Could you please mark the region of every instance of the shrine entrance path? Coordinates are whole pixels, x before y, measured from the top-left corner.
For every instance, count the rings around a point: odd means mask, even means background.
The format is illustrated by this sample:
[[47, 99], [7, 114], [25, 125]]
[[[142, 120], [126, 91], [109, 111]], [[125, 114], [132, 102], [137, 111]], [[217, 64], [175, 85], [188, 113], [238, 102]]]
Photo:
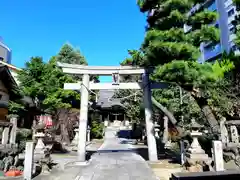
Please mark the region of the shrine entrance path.
[[127, 143], [127, 139], [120, 139], [115, 136], [117, 131], [117, 128], [108, 127], [105, 132], [105, 139], [102, 145], [95, 154], [92, 155], [89, 165], [85, 166], [72, 167], [71, 169], [67, 169], [60, 174], [55, 174], [54, 177], [50, 178], [52, 180], [159, 180], [156, 176], [145, 160], [139, 155], [135, 153], [132, 145]]
[[142, 157], [135, 153], [131, 144], [128, 144], [126, 139], [120, 139], [116, 137], [117, 129], [112, 127], [108, 127], [105, 132], [105, 138], [104, 142], [97, 152], [92, 156], [91, 161], [91, 166], [85, 169], [80, 176], [79, 180], [85, 179], [98, 180], [157, 180], [157, 179], [153, 172], [146, 162]]

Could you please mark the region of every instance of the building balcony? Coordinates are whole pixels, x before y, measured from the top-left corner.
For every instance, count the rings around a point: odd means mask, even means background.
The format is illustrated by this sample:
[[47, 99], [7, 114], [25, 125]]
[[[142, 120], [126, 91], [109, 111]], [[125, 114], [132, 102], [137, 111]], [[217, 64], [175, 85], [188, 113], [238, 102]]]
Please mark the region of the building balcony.
[[220, 43], [210, 48], [205, 48], [204, 51], [204, 60], [207, 61], [216, 57], [220, 55], [222, 52], [221, 44]]
[[11, 62], [11, 49], [7, 47], [4, 43], [0, 41], [0, 60], [4, 61], [10, 64]]
[[224, 3], [226, 8], [227, 8], [233, 4], [233, 1], [231, 0], [226, 0]]

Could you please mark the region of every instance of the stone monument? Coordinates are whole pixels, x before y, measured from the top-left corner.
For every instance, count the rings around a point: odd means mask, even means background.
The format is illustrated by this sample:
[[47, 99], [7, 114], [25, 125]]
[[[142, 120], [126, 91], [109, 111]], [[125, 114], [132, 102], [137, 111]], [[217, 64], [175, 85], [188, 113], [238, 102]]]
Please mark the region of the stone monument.
[[222, 171], [226, 170], [224, 168], [223, 151], [222, 142], [220, 141], [213, 141], [213, 153], [214, 163], [214, 167], [215, 171]]
[[231, 135], [231, 141], [234, 143], [239, 143], [239, 137], [237, 127], [235, 125], [231, 125], [230, 127]]
[[109, 123], [109, 121], [108, 120], [104, 120], [104, 127], [108, 127]]
[[164, 121], [164, 129], [162, 143], [166, 144], [168, 141], [168, 135], [169, 137], [168, 128], [168, 117], [166, 116], [163, 117]]
[[160, 130], [160, 126], [156, 121], [154, 124], [155, 137], [158, 139], [160, 138], [159, 134]]
[[90, 126], [88, 126], [87, 131], [87, 142], [90, 142], [91, 140], [91, 130]]
[[229, 142], [229, 138], [228, 131], [225, 125], [226, 119], [227, 118], [221, 118], [220, 121], [220, 130], [221, 134], [220, 135], [221, 137], [220, 138], [223, 144], [223, 145], [227, 145]]
[[[73, 140], [72, 140], [71, 144], [74, 148], [75, 146], [77, 150], [79, 136], [79, 130], [80, 129], [76, 128], [73, 130], [75, 131], [75, 135]], [[74, 150], [74, 149], [73, 148], [73, 150]]]
[[129, 120], [125, 120], [124, 124], [128, 129], [130, 125], [130, 124]]

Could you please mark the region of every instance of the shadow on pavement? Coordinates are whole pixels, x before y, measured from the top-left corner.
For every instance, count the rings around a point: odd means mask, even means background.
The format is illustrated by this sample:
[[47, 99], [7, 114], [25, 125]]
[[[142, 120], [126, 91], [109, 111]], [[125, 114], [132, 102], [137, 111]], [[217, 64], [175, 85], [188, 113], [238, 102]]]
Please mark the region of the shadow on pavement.
[[118, 131], [117, 135], [119, 139], [120, 138], [131, 139], [132, 135], [132, 130], [122, 130]]
[[147, 147], [143, 147], [145, 148], [137, 148], [136, 147], [135, 152], [141, 156], [141, 157], [147, 161], [149, 160], [148, 151]]
[[98, 151], [87, 151], [86, 154], [86, 159], [87, 161], [90, 160], [92, 155]]

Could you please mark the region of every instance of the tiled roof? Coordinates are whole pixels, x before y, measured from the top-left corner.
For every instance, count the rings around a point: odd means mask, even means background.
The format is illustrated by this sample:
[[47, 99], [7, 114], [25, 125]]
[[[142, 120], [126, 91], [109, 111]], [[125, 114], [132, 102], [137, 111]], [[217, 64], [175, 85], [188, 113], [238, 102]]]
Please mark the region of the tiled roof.
[[113, 97], [114, 93], [114, 90], [100, 90], [99, 93], [99, 98], [97, 104], [99, 106], [102, 108], [110, 108], [114, 106], [122, 106], [120, 107], [124, 108], [123, 103], [122, 105], [119, 99], [109, 100], [109, 99]]

